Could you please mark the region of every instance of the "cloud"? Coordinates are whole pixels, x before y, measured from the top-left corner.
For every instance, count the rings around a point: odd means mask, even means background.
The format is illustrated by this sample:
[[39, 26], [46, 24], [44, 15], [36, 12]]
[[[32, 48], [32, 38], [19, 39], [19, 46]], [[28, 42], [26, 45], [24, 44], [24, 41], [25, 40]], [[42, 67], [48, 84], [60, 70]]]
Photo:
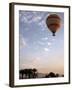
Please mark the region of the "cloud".
[[21, 15], [20, 22], [24, 23], [28, 23], [28, 19], [26, 17], [22, 16]]
[[30, 29], [27, 27], [24, 29], [27, 31]]
[[42, 45], [46, 44], [44, 42], [40, 41], [38, 41], [38, 44]]
[[43, 18], [40, 16], [36, 16], [35, 18], [35, 15], [32, 19], [33, 22], [37, 22]]
[[29, 24], [33, 22], [38, 22], [43, 18], [40, 12], [40, 15], [39, 12], [29, 11], [22, 11], [19, 13], [20, 21], [25, 23], [29, 23]]
[[23, 58], [23, 61], [20, 65], [20, 69], [23, 68], [33, 68], [38, 67], [39, 69], [41, 62], [41, 58], [37, 56], [38, 57], [31, 57], [28, 61], [27, 58], [25, 62]]
[[29, 20], [30, 19], [32, 18], [32, 14], [31, 16], [30, 12], [24, 11], [20, 11], [19, 16], [19, 18], [20, 22], [25, 23], [30, 23]]
[[37, 59], [38, 61], [42, 59], [40, 57], [36, 57], [36, 61]]
[[49, 47], [51, 44], [51, 42], [46, 43], [48, 44]]
[[49, 51], [49, 49], [48, 48], [44, 48], [44, 51]]
[[43, 28], [43, 27], [46, 28], [47, 28], [45, 20], [46, 16], [45, 18], [40, 19], [42, 20], [37, 24], [40, 26]]
[[42, 40], [48, 40], [48, 37], [43, 37]]
[[55, 41], [54, 37], [52, 40], [53, 41]]
[[45, 26], [45, 20], [43, 18], [43, 20], [39, 22], [39, 25], [43, 26], [44, 24]]
[[20, 42], [20, 49], [23, 48], [24, 48], [28, 45], [27, 44], [25, 39], [21, 34], [19, 40], [20, 40], [19, 44]]

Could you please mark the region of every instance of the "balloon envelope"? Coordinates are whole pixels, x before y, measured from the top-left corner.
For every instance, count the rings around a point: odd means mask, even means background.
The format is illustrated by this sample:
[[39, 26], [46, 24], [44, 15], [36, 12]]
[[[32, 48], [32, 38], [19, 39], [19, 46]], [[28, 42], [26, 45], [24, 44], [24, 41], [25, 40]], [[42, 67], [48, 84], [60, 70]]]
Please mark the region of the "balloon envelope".
[[60, 28], [60, 21], [61, 21], [60, 17], [56, 14], [51, 14], [47, 17], [46, 22], [47, 26], [52, 33], [53, 33], [53, 36], [55, 36], [55, 32]]

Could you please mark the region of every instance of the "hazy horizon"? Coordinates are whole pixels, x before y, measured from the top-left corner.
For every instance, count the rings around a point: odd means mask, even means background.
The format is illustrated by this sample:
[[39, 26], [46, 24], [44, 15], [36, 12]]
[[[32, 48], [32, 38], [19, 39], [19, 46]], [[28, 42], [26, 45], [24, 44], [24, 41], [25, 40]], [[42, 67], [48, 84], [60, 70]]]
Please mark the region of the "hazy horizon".
[[43, 11], [26, 11], [20, 10], [19, 13], [19, 60], [20, 58], [19, 63], [19, 71], [20, 69], [31, 68], [35, 68], [37, 69], [39, 73], [45, 73], [52, 72], [62, 74], [64, 74], [64, 25], [63, 27], [64, 21], [64, 13], [55, 13], [58, 14], [60, 16], [61, 20], [61, 22], [62, 26], [58, 32], [56, 32], [56, 36], [54, 37], [48, 28], [47, 29], [46, 20], [47, 16], [52, 13]]

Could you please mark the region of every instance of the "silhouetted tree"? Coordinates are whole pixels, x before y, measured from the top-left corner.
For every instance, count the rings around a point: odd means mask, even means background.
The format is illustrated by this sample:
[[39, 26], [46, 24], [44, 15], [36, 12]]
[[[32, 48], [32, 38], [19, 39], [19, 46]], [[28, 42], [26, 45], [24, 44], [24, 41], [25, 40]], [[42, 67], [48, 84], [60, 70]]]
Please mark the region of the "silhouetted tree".
[[36, 71], [37, 73], [37, 69], [34, 68], [32, 71], [33, 71], [33, 78], [36, 78], [37, 74]]
[[[36, 78], [37, 76], [37, 69], [33, 68], [35, 69], [23, 69], [19, 71], [19, 75], [20, 74], [22, 79], [25, 78]], [[25, 75], [25, 76], [24, 77], [24, 75]]]
[[59, 77], [59, 74], [57, 72], [56, 77]]
[[55, 73], [51, 72], [49, 74], [45, 76], [47, 78], [52, 77], [56, 77]]
[[32, 74], [32, 69], [28, 69], [28, 78], [31, 78]]
[[48, 76], [51, 77], [56, 77], [55, 74], [56, 73], [50, 72]]
[[22, 79], [23, 79], [24, 71], [25, 70], [21, 70], [18, 72], [22, 75]]
[[45, 78], [48, 78], [50, 76], [46, 75], [45, 74]]
[[24, 69], [25, 78], [27, 78], [28, 74], [28, 69]]

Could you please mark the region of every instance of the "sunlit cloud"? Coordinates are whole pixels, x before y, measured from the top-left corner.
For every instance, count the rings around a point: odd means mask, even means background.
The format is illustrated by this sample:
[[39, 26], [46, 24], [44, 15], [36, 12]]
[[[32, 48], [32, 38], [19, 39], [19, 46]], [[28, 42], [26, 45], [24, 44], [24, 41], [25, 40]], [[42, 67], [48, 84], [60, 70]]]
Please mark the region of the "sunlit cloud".
[[49, 45], [47, 46], [51, 46], [51, 42], [46, 43]]
[[43, 20], [37, 24], [41, 25], [39, 26], [45, 25], [45, 21]]
[[28, 61], [21, 64], [20, 68], [24, 68], [22, 69], [27, 68], [33, 68], [37, 67], [38, 68], [43, 66], [41, 66], [42, 62], [41, 64], [41, 58], [39, 57], [31, 57], [29, 61], [28, 63]]
[[44, 19], [42, 20], [37, 24], [41, 27], [41, 31], [45, 31], [47, 27], [46, 24], [45, 20]]
[[53, 41], [55, 41], [54, 37], [52, 40]]
[[28, 23], [28, 19], [25, 17], [21, 17], [20, 21], [26, 23]]
[[43, 37], [42, 40], [48, 40], [48, 37]]
[[41, 60], [41, 58], [40, 57], [36, 57], [36, 60]]
[[35, 16], [37, 17], [34, 16], [31, 21], [36, 22], [37, 22], [43, 18], [40, 16]]
[[19, 45], [20, 43], [20, 48], [24, 48], [28, 45], [27, 44], [23, 36], [21, 34], [20, 36], [20, 40]]
[[49, 51], [49, 49], [48, 48], [44, 48], [44, 51]]

